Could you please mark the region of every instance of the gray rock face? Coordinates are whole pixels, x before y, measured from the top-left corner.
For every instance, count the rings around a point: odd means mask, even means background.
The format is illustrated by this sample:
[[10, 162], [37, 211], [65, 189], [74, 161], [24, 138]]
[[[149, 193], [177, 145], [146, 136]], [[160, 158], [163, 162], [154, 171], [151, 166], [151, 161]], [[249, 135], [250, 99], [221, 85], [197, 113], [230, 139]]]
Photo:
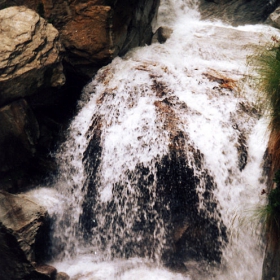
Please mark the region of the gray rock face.
[[46, 276], [36, 270], [34, 266], [36, 262], [41, 261], [40, 257], [44, 252], [43, 245], [46, 241], [46, 237], [47, 233], [45, 228], [46, 224], [47, 213], [45, 209], [23, 196], [12, 195], [5, 192], [0, 191], [0, 264], [0, 271], [1, 279], [5, 280], [28, 279], [30, 280], [35, 279], [47, 279]]
[[160, 2], [159, 0], [119, 0], [114, 2], [116, 3], [112, 6], [114, 10], [114, 19], [113, 25], [114, 39], [115, 49], [116, 47], [115, 55], [123, 55], [129, 50], [134, 47], [141, 46], [151, 43], [152, 35], [152, 23], [157, 13]]
[[252, 24], [264, 22], [272, 11], [280, 4], [279, 0], [268, 1], [264, 0], [204, 0], [200, 0], [200, 10], [202, 19], [220, 19], [228, 23], [235, 25]]
[[25, 96], [34, 94], [40, 87], [55, 87], [63, 85], [65, 80], [62, 70], [60, 53], [61, 47], [58, 38], [58, 31], [52, 25], [47, 23], [44, 19], [40, 18], [38, 14], [31, 10], [22, 6], [20, 7], [11, 7], [0, 11], [0, 24], [1, 28], [0, 39], [0, 106], [19, 98]]

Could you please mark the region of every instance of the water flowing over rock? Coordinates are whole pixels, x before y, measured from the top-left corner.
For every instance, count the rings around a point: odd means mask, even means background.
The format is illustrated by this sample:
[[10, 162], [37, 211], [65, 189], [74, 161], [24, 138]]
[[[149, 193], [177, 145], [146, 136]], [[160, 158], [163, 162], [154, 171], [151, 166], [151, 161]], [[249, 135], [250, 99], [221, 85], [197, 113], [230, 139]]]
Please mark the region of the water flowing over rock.
[[220, 19], [228, 23], [236, 25], [253, 24], [264, 22], [280, 3], [278, 0], [267, 1], [263, 0], [256, 0], [252, 1], [242, 0], [200, 0], [200, 7], [201, 15], [203, 19]]
[[[164, 44], [157, 43], [133, 50], [121, 58], [115, 58], [110, 65], [103, 67], [85, 88], [78, 106], [79, 112], [70, 125], [66, 140], [57, 152], [58, 174], [53, 189], [40, 189], [32, 194], [47, 205], [54, 222], [52, 253], [55, 259], [54, 265], [74, 279], [131, 279], [135, 278], [182, 279], [209, 279], [224, 280], [257, 279], [261, 274], [263, 247], [258, 228], [253, 228], [246, 218], [246, 210], [261, 202], [260, 192], [264, 187], [261, 169], [263, 157], [267, 142], [265, 134], [266, 124], [252, 102], [254, 91], [247, 79], [247, 57], [272, 40], [278, 31], [268, 26], [249, 26], [236, 28], [219, 23], [201, 22], [196, 8], [197, 1], [175, 1], [167, 0], [162, 2], [159, 12], [158, 26], [170, 26], [174, 32]], [[173, 273], [162, 267], [173, 268]]]
[[61, 58], [59, 54], [61, 47], [58, 38], [58, 31], [50, 24], [49, 24], [36, 13], [24, 7], [12, 7], [0, 11], [0, 21], [1, 29], [0, 38], [1, 42], [0, 51], [0, 105], [3, 105], [16, 99], [34, 94], [42, 87], [56, 87], [61, 86], [65, 83], [64, 75], [62, 71]]
[[[53, 209], [56, 225], [53, 238], [53, 252], [59, 261], [54, 265], [65, 269], [65, 264], [78, 263], [87, 258], [97, 265], [121, 264], [107, 278], [112, 279], [138, 267], [137, 258], [141, 258], [142, 263], [152, 262], [151, 266], [163, 264], [176, 270], [183, 271], [183, 276], [197, 279], [195, 269], [186, 272], [186, 268], [195, 267], [196, 262], [205, 268], [200, 271], [202, 279], [244, 279], [261, 275], [262, 252], [257, 244], [257, 236], [249, 236], [247, 228], [238, 224], [242, 209], [259, 201], [258, 193], [264, 187], [261, 181], [261, 164], [266, 142], [260, 146], [255, 142], [256, 132], [263, 130], [259, 114], [250, 100], [252, 91], [246, 80], [246, 57], [270, 40], [278, 32], [270, 27], [255, 29], [251, 27], [239, 28], [200, 22], [195, 19], [189, 19], [189, 12], [198, 15], [182, 3], [182, 10], [176, 10], [168, 0], [170, 14], [173, 32], [166, 44], [156, 44], [129, 52], [124, 58], [115, 58], [111, 64], [101, 69], [93, 80], [85, 88], [79, 105], [80, 111], [70, 126], [67, 140], [56, 155], [60, 168], [55, 188], [61, 196], [63, 211]], [[94, 276], [94, 264], [91, 270], [75, 272], [69, 276], [89, 278]], [[127, 270], [121, 262], [127, 258]], [[262, 35], [264, 30], [269, 33], [268, 37]], [[246, 271], [241, 269], [246, 262]], [[246, 241], [241, 243], [239, 237]], [[254, 252], [252, 258], [247, 257]]]
[[48, 238], [47, 213], [45, 209], [31, 200], [19, 195], [18, 196], [9, 194], [1, 191], [0, 194], [0, 249], [1, 253], [0, 262], [0, 266], [1, 280], [34, 279], [50, 279], [38, 271], [35, 264], [45, 259], [48, 242]]

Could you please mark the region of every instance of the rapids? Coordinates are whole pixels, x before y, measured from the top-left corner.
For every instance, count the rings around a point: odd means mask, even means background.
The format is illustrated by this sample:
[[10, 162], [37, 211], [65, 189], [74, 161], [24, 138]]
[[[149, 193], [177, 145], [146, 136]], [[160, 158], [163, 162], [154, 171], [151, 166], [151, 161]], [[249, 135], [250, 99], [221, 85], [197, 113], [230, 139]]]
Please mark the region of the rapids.
[[[279, 31], [264, 25], [233, 27], [217, 22], [200, 21], [195, 2], [184, 0], [166, 0], [161, 3], [156, 26], [170, 26], [173, 30], [171, 37], [163, 44], [156, 43], [130, 51], [125, 57], [115, 58], [111, 64], [101, 69], [93, 80], [85, 87], [79, 105], [79, 112], [70, 125], [66, 142], [61, 146], [56, 156], [60, 166], [58, 178], [52, 188], [39, 188], [30, 194], [48, 208], [53, 220], [53, 265], [70, 275], [72, 279], [178, 279], [260, 279], [264, 249], [261, 230], [253, 215], [251, 210], [265, 202], [260, 192], [265, 187], [262, 172], [263, 157], [267, 143], [267, 122], [254, 107], [255, 89], [246, 78], [252, 74], [247, 64], [247, 57], [271, 42], [271, 36], [277, 36]], [[177, 232], [182, 232], [179, 238], [187, 248], [174, 255], [187, 266], [187, 271], [171, 270], [162, 265], [172, 257]], [[196, 230], [198, 234], [194, 238], [192, 232]]]

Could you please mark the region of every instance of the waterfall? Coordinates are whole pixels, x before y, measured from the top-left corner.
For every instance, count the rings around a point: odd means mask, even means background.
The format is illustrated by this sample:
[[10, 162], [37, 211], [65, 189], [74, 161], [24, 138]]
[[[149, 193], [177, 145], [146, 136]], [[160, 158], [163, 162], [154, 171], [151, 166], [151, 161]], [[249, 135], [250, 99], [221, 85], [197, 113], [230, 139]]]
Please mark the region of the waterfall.
[[53, 253], [56, 257], [54, 265], [76, 279], [261, 279], [263, 248], [261, 231], [250, 210], [264, 202], [260, 192], [265, 187], [262, 172], [263, 157], [267, 143], [267, 122], [254, 107], [254, 89], [248, 81], [247, 57], [271, 41], [271, 36], [277, 36], [277, 30], [263, 25], [234, 27], [215, 22], [200, 21], [195, 1], [184, 1], [166, 0], [161, 3], [157, 26], [167, 25], [173, 29], [171, 37], [163, 44], [156, 43], [130, 51], [125, 57], [115, 58], [111, 64], [102, 68], [84, 89], [79, 104], [79, 112], [70, 125], [67, 139], [58, 152], [59, 174], [53, 190], [40, 189], [33, 195], [42, 197], [54, 220]]

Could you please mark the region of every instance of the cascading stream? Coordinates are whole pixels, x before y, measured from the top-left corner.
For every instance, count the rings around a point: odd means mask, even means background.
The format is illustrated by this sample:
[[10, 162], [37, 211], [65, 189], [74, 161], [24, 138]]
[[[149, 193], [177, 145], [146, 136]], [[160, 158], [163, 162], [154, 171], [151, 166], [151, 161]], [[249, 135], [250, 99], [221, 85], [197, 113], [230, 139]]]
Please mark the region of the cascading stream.
[[[43, 188], [35, 192], [34, 196], [43, 196], [54, 218], [53, 252], [56, 257], [55, 266], [76, 279], [260, 279], [263, 250], [260, 228], [247, 217], [246, 210], [251, 209], [262, 203], [261, 190], [265, 187], [262, 182], [262, 161], [267, 142], [266, 123], [254, 107], [254, 89], [248, 84], [246, 58], [261, 47], [269, 43], [271, 36], [278, 36], [275, 29], [260, 25], [235, 28], [218, 23], [200, 22], [195, 2], [166, 0], [161, 3], [157, 26], [169, 25], [174, 31], [165, 44], [156, 43], [150, 46], [134, 49], [122, 58], [115, 58], [111, 64], [101, 69], [93, 80], [85, 87], [79, 106], [80, 110], [69, 128], [68, 139], [61, 147], [57, 154], [60, 170], [55, 186], [49, 193]], [[163, 265], [182, 272], [181, 274], [168, 271]], [[184, 271], [185, 264], [189, 271]]]

